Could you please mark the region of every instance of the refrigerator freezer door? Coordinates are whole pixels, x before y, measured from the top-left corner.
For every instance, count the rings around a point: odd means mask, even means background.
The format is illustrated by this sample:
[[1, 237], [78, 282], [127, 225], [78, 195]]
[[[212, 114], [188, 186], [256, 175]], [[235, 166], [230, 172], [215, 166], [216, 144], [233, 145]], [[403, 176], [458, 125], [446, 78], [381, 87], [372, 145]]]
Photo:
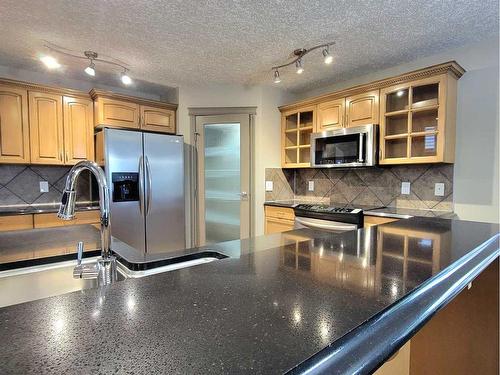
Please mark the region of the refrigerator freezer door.
[[183, 138], [179, 136], [172, 136], [148, 133], [144, 133], [145, 187], [146, 194], [145, 202], [146, 224], [146, 244], [148, 253], [156, 253], [181, 249], [185, 249], [184, 174], [184, 161]]
[[[112, 129], [104, 129], [106, 175], [110, 186], [112, 199], [110, 204], [111, 218], [111, 235], [122, 241], [141, 252], [145, 252], [146, 248], [145, 239], [145, 221], [144, 214], [140, 211], [144, 210], [142, 201], [143, 193], [143, 169], [140, 165], [143, 161], [143, 138], [142, 133]], [[113, 191], [121, 187], [130, 193], [128, 184], [123, 187], [123, 181], [131, 177], [139, 182], [138, 194], [134, 194], [131, 200], [116, 198], [124, 195], [117, 192]]]

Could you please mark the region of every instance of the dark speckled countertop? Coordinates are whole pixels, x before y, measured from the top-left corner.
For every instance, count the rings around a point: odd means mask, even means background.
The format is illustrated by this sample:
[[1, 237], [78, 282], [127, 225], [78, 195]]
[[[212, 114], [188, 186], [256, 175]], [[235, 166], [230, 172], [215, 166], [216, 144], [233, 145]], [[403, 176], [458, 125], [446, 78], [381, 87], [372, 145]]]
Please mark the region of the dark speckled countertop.
[[[364, 215], [403, 219], [407, 219], [413, 217], [436, 217], [448, 219], [456, 219], [457, 217], [455, 213], [447, 211], [417, 209], [413, 209], [390, 207], [361, 206], [357, 205], [356, 208], [360, 208], [364, 210]], [[299, 204], [305, 203], [306, 204], [326, 204], [322, 202], [317, 203], [313, 201], [291, 200], [284, 200], [280, 201], [266, 201], [264, 205], [283, 207], [288, 207], [292, 208]]]
[[[214, 250], [225, 253], [231, 257], [207, 264], [138, 279], [128, 279], [100, 289], [90, 289], [0, 309], [0, 331], [5, 339], [0, 349], [0, 369], [2, 374], [34, 374], [57, 373], [80, 374], [113, 373], [154, 374], [275, 374], [286, 372], [400, 299], [425, 281], [456, 262], [466, 254], [499, 232], [498, 225], [431, 218], [413, 218], [379, 226], [338, 234], [303, 229], [209, 246]], [[410, 247], [404, 254], [402, 243], [408, 243]]]

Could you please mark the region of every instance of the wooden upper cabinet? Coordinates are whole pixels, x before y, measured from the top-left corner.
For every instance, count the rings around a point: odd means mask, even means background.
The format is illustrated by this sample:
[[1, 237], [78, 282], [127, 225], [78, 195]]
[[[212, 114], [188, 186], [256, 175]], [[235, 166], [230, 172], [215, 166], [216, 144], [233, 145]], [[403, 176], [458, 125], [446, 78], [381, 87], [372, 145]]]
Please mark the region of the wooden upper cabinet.
[[317, 111], [317, 121], [316, 132], [320, 132], [329, 130], [333, 130], [341, 128], [345, 126], [345, 100], [346, 99], [342, 98], [318, 104]]
[[59, 165], [64, 164], [63, 133], [63, 119], [62, 96], [43, 92], [29, 91], [29, 123], [30, 135], [31, 163], [40, 164], [50, 164]]
[[96, 96], [94, 104], [95, 126], [101, 126], [127, 128], [139, 129], [140, 125], [140, 112], [139, 105], [135, 103], [100, 96]]
[[453, 162], [455, 151], [455, 130], [457, 83], [457, 78], [449, 74], [442, 74], [437, 76], [421, 79], [381, 89], [380, 147], [380, 164], [404, 164]]
[[346, 126], [350, 127], [371, 124], [379, 124], [379, 90], [375, 90], [348, 97], [345, 99], [346, 107], [346, 118], [347, 116]]
[[29, 144], [28, 100], [27, 90], [6, 85], [0, 85], [0, 163], [30, 163]]
[[94, 137], [93, 114], [93, 106], [92, 101], [88, 99], [65, 96], [63, 97], [64, 117], [64, 152], [65, 164], [73, 165], [82, 160], [94, 160]]
[[176, 130], [175, 121], [175, 111], [156, 107], [141, 105], [140, 107], [141, 119], [140, 121], [141, 125], [141, 129], [160, 132], [175, 134]]

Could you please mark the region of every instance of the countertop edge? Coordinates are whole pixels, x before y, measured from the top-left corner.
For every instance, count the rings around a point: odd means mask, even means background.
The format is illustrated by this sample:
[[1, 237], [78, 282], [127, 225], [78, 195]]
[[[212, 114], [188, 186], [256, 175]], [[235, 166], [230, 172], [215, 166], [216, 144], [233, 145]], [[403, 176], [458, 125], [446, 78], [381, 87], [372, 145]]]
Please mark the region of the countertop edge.
[[399, 349], [431, 319], [434, 314], [442, 309], [462, 291], [472, 281], [500, 256], [500, 248], [499, 243], [500, 233], [498, 233], [440, 272], [429, 279], [398, 301], [381, 311], [328, 346], [286, 373], [291, 375], [315, 373], [316, 374], [348, 374], [352, 373], [361, 374], [371, 374], [376, 370]]

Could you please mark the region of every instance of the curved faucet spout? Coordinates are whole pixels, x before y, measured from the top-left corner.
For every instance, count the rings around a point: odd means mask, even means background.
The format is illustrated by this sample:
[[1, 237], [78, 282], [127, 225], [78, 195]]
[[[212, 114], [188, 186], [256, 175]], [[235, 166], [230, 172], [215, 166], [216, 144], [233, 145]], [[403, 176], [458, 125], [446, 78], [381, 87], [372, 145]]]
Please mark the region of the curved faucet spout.
[[87, 160], [79, 162], [72, 167], [68, 175], [59, 210], [58, 217], [64, 220], [70, 220], [74, 219], [75, 206], [76, 200], [76, 186], [77, 180], [82, 171], [89, 170], [96, 178], [99, 188], [99, 196], [101, 235], [102, 259], [109, 259], [110, 255], [110, 245], [111, 241], [110, 230], [110, 194], [105, 174], [103, 170], [94, 162]]

